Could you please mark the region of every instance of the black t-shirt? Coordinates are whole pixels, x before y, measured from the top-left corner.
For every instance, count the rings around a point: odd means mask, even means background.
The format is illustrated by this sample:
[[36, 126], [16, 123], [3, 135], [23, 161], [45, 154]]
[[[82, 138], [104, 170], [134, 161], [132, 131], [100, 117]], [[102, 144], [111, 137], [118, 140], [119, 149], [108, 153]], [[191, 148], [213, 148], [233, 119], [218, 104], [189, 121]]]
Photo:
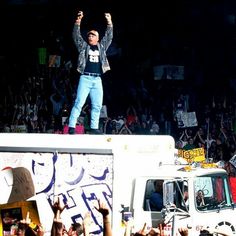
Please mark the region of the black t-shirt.
[[88, 59], [86, 63], [85, 72], [101, 74], [101, 65], [100, 61], [99, 52], [97, 45], [93, 45], [91, 46], [90, 47], [89, 52]]

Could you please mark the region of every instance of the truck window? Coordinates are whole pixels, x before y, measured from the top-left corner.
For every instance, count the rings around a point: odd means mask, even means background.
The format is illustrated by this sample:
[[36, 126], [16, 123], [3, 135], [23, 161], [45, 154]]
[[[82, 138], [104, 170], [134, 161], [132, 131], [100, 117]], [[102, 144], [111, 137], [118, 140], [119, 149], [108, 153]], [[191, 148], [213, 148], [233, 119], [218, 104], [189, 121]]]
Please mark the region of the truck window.
[[151, 179], [147, 181], [145, 193], [144, 206], [144, 210], [147, 211], [161, 211], [163, 207], [163, 182], [165, 181], [158, 179]]
[[181, 180], [172, 179], [174, 180], [169, 180], [165, 181], [164, 186], [164, 190], [163, 194], [164, 198], [164, 206], [170, 209], [170, 208], [173, 210], [180, 209], [180, 210], [188, 212], [189, 208], [189, 193], [188, 182], [185, 180], [179, 179]]
[[222, 176], [205, 176], [201, 177], [197, 177], [194, 182], [195, 198], [195, 204], [196, 208], [200, 211], [213, 210], [218, 210], [222, 208], [223, 207], [228, 207], [230, 206], [232, 201], [228, 186], [227, 179], [226, 177]]
[[186, 211], [188, 211], [189, 203], [188, 183], [185, 181], [178, 181], [174, 182], [174, 190], [173, 192], [174, 202], [173, 202], [176, 207]]

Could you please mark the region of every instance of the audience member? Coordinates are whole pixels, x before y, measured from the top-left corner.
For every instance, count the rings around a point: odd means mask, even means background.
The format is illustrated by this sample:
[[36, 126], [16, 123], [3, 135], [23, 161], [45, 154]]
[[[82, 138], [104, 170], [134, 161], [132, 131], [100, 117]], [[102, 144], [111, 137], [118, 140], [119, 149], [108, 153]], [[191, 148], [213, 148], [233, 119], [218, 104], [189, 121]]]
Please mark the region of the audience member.
[[71, 236], [75, 235], [77, 236], [81, 235], [84, 231], [83, 225], [82, 225], [79, 223], [72, 223], [69, 229], [67, 231], [62, 221], [61, 214], [66, 207], [67, 206], [66, 204], [62, 204], [59, 197], [55, 200], [55, 201], [52, 207], [52, 208], [54, 215], [53, 222], [51, 230], [51, 236], [59, 236], [66, 235]]
[[184, 185], [183, 194], [183, 201], [181, 201], [181, 208], [185, 210], [186, 210], [186, 207], [188, 210], [189, 203], [189, 199], [188, 186]]
[[41, 224], [37, 225], [38, 226], [34, 228], [30, 227], [31, 223], [31, 220], [29, 216], [30, 214], [31, 213], [27, 212], [26, 218], [21, 220], [20, 221], [17, 226], [17, 230], [16, 235], [19, 236], [43, 236], [44, 234], [44, 229], [42, 225]]
[[155, 191], [151, 194], [150, 199], [150, 206], [152, 211], [161, 211], [163, 207], [163, 180], [156, 180], [155, 179], [154, 184]]
[[109, 210], [109, 209], [106, 205], [105, 203], [101, 202], [101, 200], [98, 200], [97, 203], [97, 205], [95, 205], [95, 209], [99, 212], [101, 213], [103, 220], [103, 236], [112, 236], [111, 220], [111, 216]]
[[203, 190], [198, 190], [196, 196], [196, 202], [198, 207], [204, 206], [205, 204], [204, 198], [204, 194]]

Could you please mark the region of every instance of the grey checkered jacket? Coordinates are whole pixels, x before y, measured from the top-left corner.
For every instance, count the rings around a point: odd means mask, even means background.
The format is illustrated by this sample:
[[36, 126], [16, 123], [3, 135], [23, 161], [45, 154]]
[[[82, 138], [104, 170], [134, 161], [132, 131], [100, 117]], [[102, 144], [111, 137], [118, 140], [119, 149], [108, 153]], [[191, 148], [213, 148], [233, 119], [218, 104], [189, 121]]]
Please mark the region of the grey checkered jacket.
[[[83, 38], [81, 34], [80, 27], [78, 24], [75, 24], [73, 30], [72, 36], [76, 47], [78, 51], [77, 69], [82, 75], [83, 73], [85, 68], [87, 57], [88, 57], [89, 45]], [[113, 37], [113, 25], [107, 25], [107, 27], [104, 35], [98, 44], [98, 49], [99, 49], [102, 72], [103, 73], [104, 73], [111, 69], [107, 58], [106, 52], [110, 45], [112, 41]]]

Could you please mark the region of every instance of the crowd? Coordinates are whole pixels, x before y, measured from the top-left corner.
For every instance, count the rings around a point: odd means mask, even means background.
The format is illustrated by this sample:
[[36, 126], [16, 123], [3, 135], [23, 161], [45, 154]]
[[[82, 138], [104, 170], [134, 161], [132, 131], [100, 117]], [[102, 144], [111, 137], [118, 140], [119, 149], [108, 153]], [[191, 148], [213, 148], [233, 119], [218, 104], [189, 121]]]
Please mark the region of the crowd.
[[[196, 99], [196, 95], [180, 86], [176, 87], [175, 93], [169, 86], [170, 93], [162, 96], [157, 92], [152, 93], [151, 88], [142, 83], [138, 86], [131, 86], [132, 94], [128, 93], [125, 102], [119, 103], [123, 96], [119, 97], [112, 96], [112, 90], [104, 89], [105, 97], [99, 124], [101, 132], [105, 134], [163, 135], [170, 135], [174, 137], [177, 148], [186, 150], [196, 148], [203, 147], [207, 157], [212, 161], [229, 161], [235, 154], [236, 149], [235, 130], [236, 118], [235, 114], [236, 108], [233, 98], [224, 93], [217, 96], [210, 96], [202, 102], [202, 99]], [[74, 75], [75, 72], [71, 62], [65, 62], [59, 67], [45, 67], [38, 70], [39, 76], [27, 76], [21, 83], [17, 82], [17, 87], [10, 83], [5, 85], [1, 94], [0, 107], [0, 132], [54, 133], [61, 134], [68, 133], [68, 118], [76, 95], [77, 81]], [[76, 133], [87, 133], [89, 129], [90, 111], [89, 101], [87, 101], [77, 121], [77, 126]], [[104, 87], [106, 88], [108, 79], [104, 78]], [[165, 82], [159, 82], [164, 89]], [[193, 114], [194, 116], [186, 118], [186, 115]], [[108, 82], [112, 82], [110, 77]]]
[[[146, 103], [142, 98], [146, 96], [136, 97], [128, 101], [126, 105], [123, 109], [116, 109], [116, 103], [114, 102], [111, 107], [107, 102], [104, 113], [104, 116], [100, 118], [100, 128], [104, 134], [112, 134], [117, 135], [121, 134], [150, 135], [171, 135], [175, 138], [176, 144], [176, 148], [186, 150], [200, 147], [204, 148], [207, 158], [213, 162], [224, 161], [226, 170], [230, 176], [235, 176], [235, 167], [228, 161], [236, 154], [235, 125], [235, 106], [226, 95], [216, 98], [212, 97], [203, 104], [199, 104], [193, 108], [191, 105], [191, 94], [184, 93], [183, 90], [179, 90], [168, 106], [171, 110], [163, 109], [167, 102], [166, 100], [157, 111], [151, 106], [156, 103]], [[55, 133], [63, 135], [67, 133], [66, 129], [68, 122], [68, 118], [75, 94], [76, 83], [73, 79], [73, 73], [71, 68], [64, 67], [62, 68], [47, 68], [47, 77], [28, 77], [19, 88], [18, 92], [12, 91], [12, 87], [8, 86], [8, 90], [4, 92], [4, 97], [1, 104], [1, 132]], [[60, 217], [63, 209], [57, 201], [53, 207], [54, 214], [55, 214], [52, 227], [52, 235], [79, 235], [83, 233], [85, 236], [89, 234], [89, 214], [84, 217], [83, 225], [74, 225], [73, 223], [69, 229], [65, 229]], [[24, 219], [19, 224], [17, 235], [27, 236], [32, 235], [44, 236], [43, 226], [39, 226], [36, 231], [29, 228], [29, 223], [28, 219]], [[78, 133], [82, 134], [86, 133], [89, 128], [89, 120], [90, 110], [89, 103], [85, 104], [82, 114], [78, 120]], [[97, 209], [103, 216], [104, 236], [112, 236], [109, 215], [105, 206], [99, 202]], [[162, 235], [162, 224], [157, 228], [147, 229], [144, 223], [144, 227], [139, 231], [132, 234], [136, 236], [157, 236]], [[191, 111], [195, 111], [197, 122], [192, 126], [183, 126], [179, 115]], [[126, 227], [125, 236], [131, 235], [131, 233], [132, 222], [126, 222]], [[179, 233], [184, 236], [189, 235], [189, 229], [183, 228], [179, 228]], [[200, 235], [213, 235], [208, 231], [203, 231]], [[137, 95], [142, 91], [147, 91], [143, 89], [136, 89]]]
[[[70, 236], [81, 236], [79, 235], [90, 236], [90, 227], [92, 222], [90, 212], [87, 212], [83, 218], [83, 221], [80, 223], [72, 223], [68, 230], [63, 223], [61, 215], [66, 207], [66, 204], [62, 204], [58, 196], [52, 207], [52, 210], [54, 214], [53, 220], [51, 228], [51, 236], [61, 236], [65, 235]], [[124, 236], [162, 236], [164, 231], [165, 224], [161, 222], [158, 224], [157, 228], [151, 227], [153, 228], [148, 227], [145, 222], [143, 226], [138, 232], [133, 232], [133, 221], [132, 217], [123, 221], [125, 228], [124, 232]], [[30, 213], [28, 211], [26, 217], [15, 224], [15, 235], [20, 236], [43, 236], [45, 233], [44, 228], [42, 224], [37, 225], [34, 229], [31, 225]], [[100, 213], [102, 217], [103, 229], [103, 236], [113, 236], [112, 229], [110, 211], [104, 203], [97, 199], [97, 204], [93, 207]], [[216, 229], [212, 230], [212, 233], [210, 229], [204, 229], [200, 231], [200, 235], [214, 235], [215, 232], [217, 235], [228, 236], [228, 234], [223, 232]], [[189, 236], [189, 228], [179, 227], [178, 231], [181, 236]]]

